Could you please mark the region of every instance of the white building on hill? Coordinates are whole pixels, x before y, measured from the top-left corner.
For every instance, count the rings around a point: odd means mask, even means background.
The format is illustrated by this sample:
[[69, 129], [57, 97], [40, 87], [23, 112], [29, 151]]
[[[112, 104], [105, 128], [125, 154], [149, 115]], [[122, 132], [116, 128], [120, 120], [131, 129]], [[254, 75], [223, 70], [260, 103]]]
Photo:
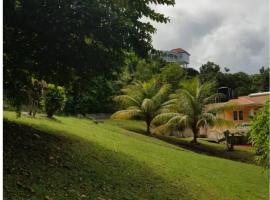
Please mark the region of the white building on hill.
[[169, 62], [173, 62], [178, 63], [182, 65], [187, 66], [189, 64], [189, 60], [190, 54], [185, 50], [181, 48], [175, 48], [177, 49], [173, 49], [169, 51], [163, 51], [162, 50], [163, 54], [162, 56], [165, 61]]

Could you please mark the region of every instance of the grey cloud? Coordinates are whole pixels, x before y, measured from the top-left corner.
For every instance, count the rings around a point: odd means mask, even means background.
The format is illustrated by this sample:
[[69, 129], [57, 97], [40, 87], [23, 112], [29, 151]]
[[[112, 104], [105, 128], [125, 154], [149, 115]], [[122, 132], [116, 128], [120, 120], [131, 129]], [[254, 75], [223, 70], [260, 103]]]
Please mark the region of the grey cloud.
[[156, 49], [166, 50], [178, 47], [184, 48], [191, 53], [191, 61], [190, 66], [198, 69], [201, 65], [209, 60], [213, 61], [219, 64], [223, 67], [229, 67], [233, 72], [240, 71], [244, 71], [250, 73], [256, 73], [261, 66], [268, 66], [268, 43], [267, 39], [268, 35], [268, 0], [262, 0], [258, 1], [250, 0], [222, 0], [218, 1], [214, 0], [176, 0], [176, 7], [155, 6], [156, 10], [163, 13], [171, 18], [170, 24], [162, 24], [154, 23], [157, 29], [157, 33], [153, 35], [153, 44]]

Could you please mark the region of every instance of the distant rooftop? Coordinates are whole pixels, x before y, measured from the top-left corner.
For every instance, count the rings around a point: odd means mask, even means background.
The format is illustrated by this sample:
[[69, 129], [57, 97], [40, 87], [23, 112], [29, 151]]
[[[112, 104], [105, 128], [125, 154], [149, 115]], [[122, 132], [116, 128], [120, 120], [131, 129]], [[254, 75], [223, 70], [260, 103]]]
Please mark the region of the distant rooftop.
[[266, 103], [265, 102], [269, 100], [269, 98], [270, 92], [260, 92], [258, 93], [254, 93], [250, 94], [247, 96], [241, 96], [236, 99], [230, 99], [230, 100], [226, 102], [218, 103], [208, 104], [206, 107], [207, 109], [212, 108], [217, 108], [221, 106], [221, 107], [229, 103], [235, 104], [236, 105], [245, 106], [249, 106], [253, 105], [258, 106], [262, 106]]
[[178, 53], [187, 53], [189, 55], [191, 54], [189, 53], [185, 50], [181, 48], [178, 48], [170, 50], [171, 52]]

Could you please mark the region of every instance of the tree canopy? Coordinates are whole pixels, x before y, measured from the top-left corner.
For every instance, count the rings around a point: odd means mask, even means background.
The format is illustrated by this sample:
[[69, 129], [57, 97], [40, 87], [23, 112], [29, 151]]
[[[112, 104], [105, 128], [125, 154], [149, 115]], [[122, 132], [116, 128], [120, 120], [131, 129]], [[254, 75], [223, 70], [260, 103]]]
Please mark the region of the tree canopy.
[[141, 17], [147, 17], [153, 21], [166, 23], [169, 19], [162, 14], [156, 12], [150, 7], [150, 3], [173, 5], [175, 0], [135, 1], [129, 0], [117, 1], [119, 0], [83, 0], [79, 1], [69, 0], [62, 0], [58, 1], [46, 0], [41, 1], [31, 0], [26, 1], [20, 0], [8, 0], [4, 2], [4, 55], [5, 77], [12, 76], [13, 70], [28, 71], [40, 79], [44, 79], [49, 82], [57, 82], [62, 85], [66, 85], [78, 77], [89, 78], [98, 74], [109, 75], [120, 66], [124, 59], [124, 51], [134, 50], [139, 56], [146, 56], [152, 50], [151, 39], [151, 34], [155, 32], [155, 28], [148, 22], [142, 22]]

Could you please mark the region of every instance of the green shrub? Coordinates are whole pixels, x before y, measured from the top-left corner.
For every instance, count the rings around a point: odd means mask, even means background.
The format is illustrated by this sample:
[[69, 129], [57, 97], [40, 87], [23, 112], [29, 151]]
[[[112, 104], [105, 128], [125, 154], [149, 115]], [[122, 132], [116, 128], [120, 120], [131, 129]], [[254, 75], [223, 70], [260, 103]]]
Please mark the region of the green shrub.
[[64, 87], [58, 86], [53, 85], [55, 84], [48, 84], [48, 86], [46, 90], [44, 91], [42, 103], [44, 109], [48, 117], [51, 118], [57, 111], [61, 111], [64, 108], [66, 100], [65, 90]]
[[250, 134], [250, 140], [256, 149], [258, 156], [259, 154], [258, 160], [259, 164], [260, 164], [265, 167], [269, 167], [269, 102], [267, 102], [260, 112], [253, 118]]

